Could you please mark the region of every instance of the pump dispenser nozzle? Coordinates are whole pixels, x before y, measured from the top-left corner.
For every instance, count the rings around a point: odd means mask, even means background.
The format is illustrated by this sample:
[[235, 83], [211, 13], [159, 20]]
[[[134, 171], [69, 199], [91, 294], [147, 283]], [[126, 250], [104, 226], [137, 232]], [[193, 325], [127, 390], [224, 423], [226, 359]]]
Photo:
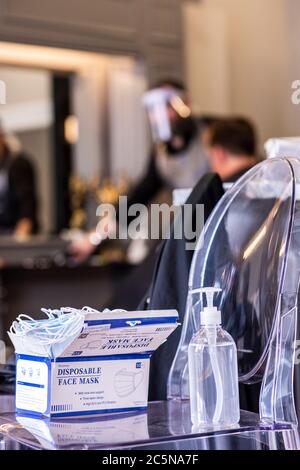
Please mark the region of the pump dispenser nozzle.
[[206, 295], [206, 300], [207, 306], [201, 312], [201, 325], [221, 325], [221, 312], [217, 308], [217, 307], [213, 305], [214, 294], [222, 291], [222, 289], [211, 287], [206, 288], [201, 288], [190, 291], [191, 294], [195, 294], [197, 293]]

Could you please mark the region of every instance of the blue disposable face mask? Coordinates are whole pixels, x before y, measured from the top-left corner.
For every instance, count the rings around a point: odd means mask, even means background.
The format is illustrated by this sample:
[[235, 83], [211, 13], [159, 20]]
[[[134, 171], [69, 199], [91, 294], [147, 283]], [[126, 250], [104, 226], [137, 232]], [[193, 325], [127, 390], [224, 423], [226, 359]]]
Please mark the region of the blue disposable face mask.
[[27, 346], [32, 347], [33, 345], [39, 347], [44, 346], [50, 356], [58, 356], [72, 341], [81, 332], [84, 322], [86, 311], [69, 308], [64, 308], [59, 310], [52, 310], [42, 309], [48, 318], [40, 320], [36, 320], [29, 316], [20, 314], [11, 326], [10, 331], [11, 336], [21, 337], [25, 348]]
[[[21, 314], [17, 318], [12, 324], [9, 333], [9, 335], [14, 344], [14, 336], [21, 340], [23, 350], [31, 351], [36, 350], [41, 351], [50, 357], [54, 358], [60, 355], [72, 342], [81, 332], [84, 325], [85, 316], [95, 314], [98, 316], [100, 312], [89, 307], [85, 307], [81, 309], [67, 307], [53, 310], [49, 309], [40, 309], [48, 318], [37, 320], [27, 315]], [[118, 312], [123, 311], [118, 309], [111, 311], [106, 309], [101, 313], [112, 312]]]

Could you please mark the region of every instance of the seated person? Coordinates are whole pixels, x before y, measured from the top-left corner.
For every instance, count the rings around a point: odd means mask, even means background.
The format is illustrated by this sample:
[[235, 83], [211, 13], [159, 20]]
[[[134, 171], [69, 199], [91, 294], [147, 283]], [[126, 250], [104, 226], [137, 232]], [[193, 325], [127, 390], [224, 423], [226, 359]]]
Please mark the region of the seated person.
[[[242, 118], [228, 118], [217, 121], [206, 131], [205, 140], [211, 167], [215, 174], [206, 174], [197, 184], [187, 202], [191, 204], [204, 204], [204, 219], [206, 220], [223, 194], [222, 182], [234, 182], [251, 168], [257, 162], [256, 153], [256, 136], [254, 128], [250, 122]], [[187, 296], [189, 272], [194, 252], [185, 251], [185, 240], [177, 240], [171, 239], [164, 243], [156, 266], [153, 280], [146, 299], [147, 305], [141, 303], [140, 307], [150, 309], [174, 309], [178, 310], [181, 324], [184, 319], [185, 307]], [[166, 399], [166, 391], [168, 374], [175, 355], [180, 337], [180, 329], [178, 329], [160, 349], [152, 355], [150, 371], [150, 388], [149, 392], [150, 400], [161, 400]], [[244, 408], [251, 407], [249, 399]]]

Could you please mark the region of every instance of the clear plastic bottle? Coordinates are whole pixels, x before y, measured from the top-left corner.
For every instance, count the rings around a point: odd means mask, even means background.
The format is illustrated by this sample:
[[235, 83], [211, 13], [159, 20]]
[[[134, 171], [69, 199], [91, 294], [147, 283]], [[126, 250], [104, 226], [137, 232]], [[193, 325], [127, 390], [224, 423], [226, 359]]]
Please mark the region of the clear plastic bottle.
[[189, 345], [188, 351], [189, 371], [191, 418], [195, 426], [207, 428], [216, 428], [231, 427], [237, 424], [240, 419], [237, 359], [237, 352], [234, 340], [221, 326], [221, 314], [213, 304], [213, 294], [221, 290], [212, 288], [194, 290], [192, 293], [205, 293], [207, 297], [207, 305], [201, 313], [201, 328], [193, 337]]

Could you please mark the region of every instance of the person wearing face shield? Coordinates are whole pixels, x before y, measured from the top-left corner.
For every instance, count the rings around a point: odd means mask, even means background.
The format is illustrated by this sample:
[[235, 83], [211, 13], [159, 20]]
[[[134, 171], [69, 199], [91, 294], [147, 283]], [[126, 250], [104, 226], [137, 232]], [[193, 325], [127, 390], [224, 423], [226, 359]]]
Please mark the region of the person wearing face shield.
[[[181, 82], [171, 79], [166, 79], [158, 82], [143, 95], [143, 102], [149, 121], [153, 143], [148, 165], [144, 175], [140, 181], [132, 190], [128, 198], [128, 207], [137, 203], [146, 205], [156, 198], [164, 190], [170, 193], [174, 189], [180, 189], [193, 188], [202, 176], [210, 171], [210, 163], [201, 138], [205, 132], [216, 119], [209, 116], [198, 118], [193, 116], [189, 104], [187, 91]], [[85, 261], [94, 251], [96, 246], [93, 244], [94, 234], [89, 234], [89, 236], [71, 245], [71, 254], [79, 261]], [[132, 219], [128, 217], [128, 224]]]
[[193, 116], [189, 105], [187, 92], [183, 84], [174, 80], [165, 79], [157, 83], [148, 91], [144, 94], [143, 101], [149, 120], [153, 143], [152, 151], [150, 157], [147, 170], [143, 178], [130, 195], [129, 204], [140, 203], [147, 204], [164, 188], [169, 190], [185, 188], [193, 188], [200, 178], [210, 170], [210, 166], [207, 154], [202, 143], [202, 136], [204, 132], [216, 119], [209, 117], [197, 118]]

